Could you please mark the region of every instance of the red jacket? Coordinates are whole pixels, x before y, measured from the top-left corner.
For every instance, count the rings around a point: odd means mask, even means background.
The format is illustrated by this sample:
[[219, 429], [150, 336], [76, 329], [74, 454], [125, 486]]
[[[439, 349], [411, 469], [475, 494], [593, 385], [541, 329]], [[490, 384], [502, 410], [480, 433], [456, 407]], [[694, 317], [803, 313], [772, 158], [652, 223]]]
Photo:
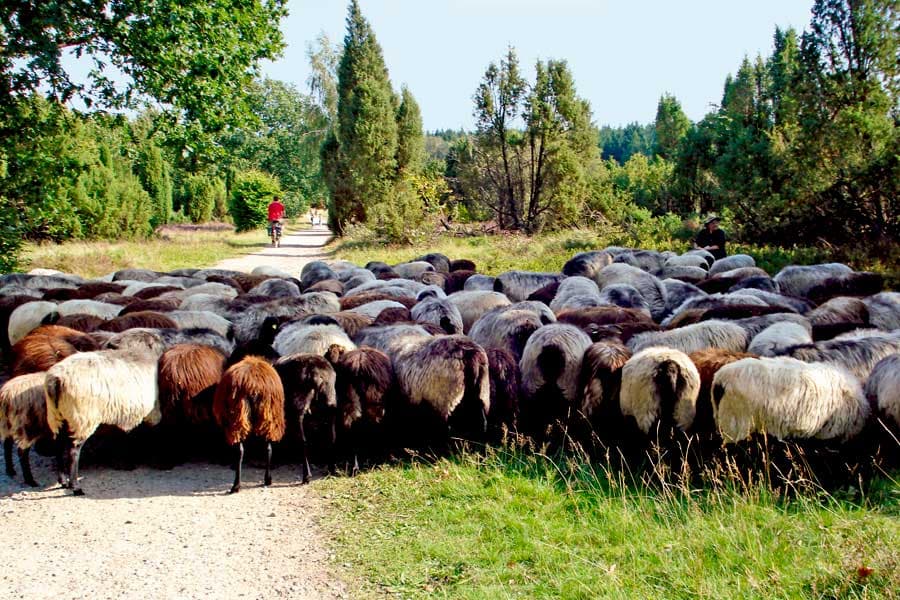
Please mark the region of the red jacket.
[[270, 221], [281, 220], [284, 215], [284, 205], [278, 201], [274, 201], [268, 205], [268, 220]]

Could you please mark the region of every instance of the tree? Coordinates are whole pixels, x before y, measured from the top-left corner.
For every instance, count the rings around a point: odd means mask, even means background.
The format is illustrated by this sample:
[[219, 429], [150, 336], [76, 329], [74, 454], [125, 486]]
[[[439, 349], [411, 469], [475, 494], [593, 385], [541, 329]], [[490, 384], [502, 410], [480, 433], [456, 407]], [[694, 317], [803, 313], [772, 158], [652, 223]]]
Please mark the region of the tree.
[[235, 227], [238, 232], [247, 231], [267, 224], [268, 206], [276, 195], [280, 195], [280, 188], [277, 180], [268, 174], [258, 171], [247, 171], [236, 175], [229, 201], [229, 210], [234, 220]]
[[347, 30], [338, 71], [338, 87], [337, 122], [323, 145], [323, 166], [326, 170], [325, 177], [331, 191], [331, 204], [329, 213], [333, 230], [340, 235], [350, 221], [366, 222], [366, 208], [388, 200], [396, 179], [397, 169], [397, 126], [395, 101], [381, 49], [367, 20], [362, 16], [357, 0], [352, 0], [348, 9]]
[[337, 84], [337, 71], [340, 58], [340, 49], [333, 45], [327, 35], [323, 31], [313, 43], [307, 45], [307, 58], [309, 62], [311, 72], [306, 82], [312, 96], [331, 122], [335, 121], [337, 116], [338, 97]]
[[397, 164], [399, 172], [417, 173], [423, 168], [425, 160], [425, 140], [423, 132], [421, 113], [417, 102], [407, 87], [403, 86], [401, 94], [401, 101], [397, 114], [398, 135]]
[[655, 152], [664, 159], [671, 160], [677, 155], [679, 145], [690, 128], [690, 121], [684, 113], [680, 104], [674, 96], [665, 93], [659, 100], [654, 127], [656, 140]]
[[[88, 106], [131, 108], [151, 99], [167, 110], [173, 121], [185, 125], [184, 134], [197, 140], [243, 119], [247, 113], [244, 90], [258, 70], [259, 60], [275, 58], [284, 47], [278, 21], [286, 15], [285, 0], [250, 0], [238, 3], [227, 0], [128, 0], [81, 2], [66, 2], [59, 0], [13, 0], [0, 4], [0, 108], [8, 108], [14, 99], [42, 89], [61, 103], [80, 96]], [[75, 82], [62, 57], [65, 50], [94, 64], [85, 83]]]

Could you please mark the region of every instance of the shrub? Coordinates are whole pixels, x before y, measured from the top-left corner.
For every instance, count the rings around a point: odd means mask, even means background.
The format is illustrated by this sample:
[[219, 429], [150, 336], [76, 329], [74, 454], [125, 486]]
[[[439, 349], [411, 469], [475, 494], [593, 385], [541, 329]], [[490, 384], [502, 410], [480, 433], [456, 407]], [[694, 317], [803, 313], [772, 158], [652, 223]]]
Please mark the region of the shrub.
[[229, 208], [237, 232], [247, 231], [267, 224], [267, 208], [274, 196], [279, 194], [280, 186], [277, 180], [268, 174], [258, 171], [248, 171], [236, 175], [230, 199]]
[[17, 213], [12, 206], [10, 206], [6, 198], [0, 197], [0, 273], [6, 273], [14, 271], [17, 268], [19, 260], [19, 253], [21, 249], [22, 240]]
[[192, 174], [185, 179], [183, 188], [181, 205], [187, 217], [194, 223], [200, 223], [210, 221], [212, 217], [215, 204], [215, 183], [211, 177], [201, 174]]

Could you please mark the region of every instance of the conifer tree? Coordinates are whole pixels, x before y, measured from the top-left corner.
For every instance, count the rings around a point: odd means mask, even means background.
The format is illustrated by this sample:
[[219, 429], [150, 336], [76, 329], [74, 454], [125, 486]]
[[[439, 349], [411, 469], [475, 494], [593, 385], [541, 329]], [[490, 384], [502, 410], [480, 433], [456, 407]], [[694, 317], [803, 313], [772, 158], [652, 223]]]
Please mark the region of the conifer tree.
[[425, 161], [425, 144], [420, 107], [409, 90], [404, 86], [402, 90], [401, 101], [397, 114], [398, 134], [397, 165], [399, 173], [415, 173], [421, 170]]

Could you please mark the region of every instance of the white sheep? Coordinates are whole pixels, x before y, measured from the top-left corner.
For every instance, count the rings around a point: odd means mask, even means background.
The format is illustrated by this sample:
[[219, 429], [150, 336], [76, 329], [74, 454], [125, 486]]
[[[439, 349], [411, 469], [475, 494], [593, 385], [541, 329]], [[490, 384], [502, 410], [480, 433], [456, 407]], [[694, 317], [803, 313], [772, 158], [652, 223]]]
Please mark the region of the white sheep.
[[687, 354], [709, 348], [718, 348], [733, 351], [743, 351], [747, 349], [748, 336], [744, 328], [730, 321], [709, 320], [666, 331], [651, 331], [637, 334], [627, 341], [628, 348], [635, 352], [655, 346], [660, 346], [676, 349]]
[[671, 348], [651, 347], [636, 353], [622, 366], [620, 396], [621, 413], [625, 417], [633, 417], [638, 427], [643, 433], [648, 434], [653, 430], [656, 423], [667, 426], [673, 426], [685, 432], [690, 430], [694, 420], [701, 382], [698, 370], [686, 353]]
[[355, 350], [356, 346], [343, 330], [338, 325], [308, 325], [300, 323], [292, 323], [284, 326], [276, 335], [272, 347], [281, 357], [299, 353], [316, 354], [323, 357], [332, 345], [337, 345], [347, 350]]
[[865, 394], [874, 410], [881, 416], [887, 419], [894, 428], [900, 428], [900, 354], [893, 354], [879, 361], [871, 373], [865, 387]]
[[10, 345], [14, 345], [32, 330], [41, 325], [55, 322], [59, 316], [56, 303], [46, 301], [34, 301], [17, 306], [10, 315], [7, 331]]
[[812, 343], [812, 336], [809, 328], [791, 321], [780, 321], [769, 326], [752, 338], [747, 350], [750, 353], [768, 357], [772, 357], [782, 353], [788, 348], [795, 345]]

